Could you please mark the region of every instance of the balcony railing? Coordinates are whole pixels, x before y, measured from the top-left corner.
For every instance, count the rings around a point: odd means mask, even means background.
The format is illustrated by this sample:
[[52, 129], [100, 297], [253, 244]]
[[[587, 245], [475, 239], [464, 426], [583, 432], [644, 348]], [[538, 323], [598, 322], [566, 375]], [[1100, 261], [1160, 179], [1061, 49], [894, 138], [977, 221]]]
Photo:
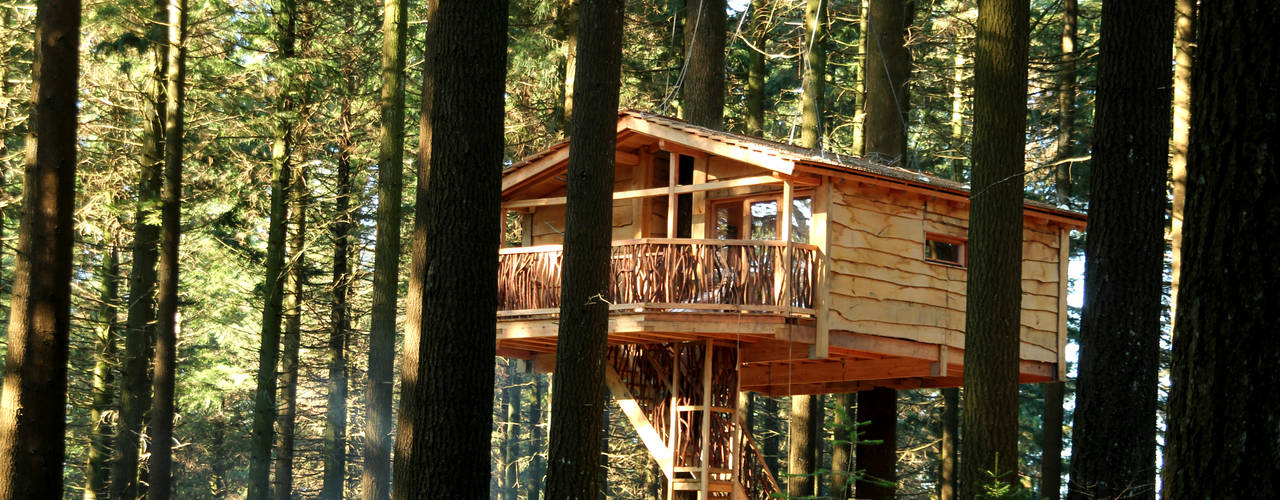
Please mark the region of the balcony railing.
[[[611, 276], [608, 299], [614, 309], [640, 308], [679, 311], [728, 311], [812, 314], [815, 277], [819, 253], [816, 246], [805, 244], [747, 240], [641, 239], [613, 242], [611, 254]], [[562, 247], [555, 245], [501, 249], [499, 256], [499, 316], [517, 316], [558, 312], [560, 302]]]

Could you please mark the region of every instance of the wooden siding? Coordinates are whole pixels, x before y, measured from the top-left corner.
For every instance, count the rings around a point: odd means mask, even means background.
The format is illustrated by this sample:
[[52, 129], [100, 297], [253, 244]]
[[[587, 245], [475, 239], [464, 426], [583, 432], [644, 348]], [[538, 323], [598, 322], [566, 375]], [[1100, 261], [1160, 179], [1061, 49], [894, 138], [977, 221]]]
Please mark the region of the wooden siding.
[[[890, 337], [963, 348], [967, 270], [963, 267], [927, 261], [923, 253], [926, 233], [967, 239], [967, 207], [962, 204], [854, 181], [836, 182], [833, 187], [830, 248], [831, 329]], [[1028, 217], [1024, 221], [1023, 293], [1021, 322], [1022, 358], [1057, 363], [1059, 319], [1059, 228]]]

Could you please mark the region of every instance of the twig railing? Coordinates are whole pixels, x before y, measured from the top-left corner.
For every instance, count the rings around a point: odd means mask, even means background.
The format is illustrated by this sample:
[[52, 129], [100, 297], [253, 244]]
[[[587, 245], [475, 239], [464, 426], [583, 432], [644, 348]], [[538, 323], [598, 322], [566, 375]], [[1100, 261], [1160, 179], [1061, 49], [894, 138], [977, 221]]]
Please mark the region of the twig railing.
[[[642, 239], [614, 241], [611, 253], [611, 277], [607, 300], [617, 309], [638, 308], [676, 310], [720, 310], [812, 314], [814, 280], [819, 253], [814, 245], [770, 241], [737, 240]], [[560, 304], [562, 247], [548, 246], [501, 249], [499, 256], [499, 311], [502, 316], [556, 312]]]

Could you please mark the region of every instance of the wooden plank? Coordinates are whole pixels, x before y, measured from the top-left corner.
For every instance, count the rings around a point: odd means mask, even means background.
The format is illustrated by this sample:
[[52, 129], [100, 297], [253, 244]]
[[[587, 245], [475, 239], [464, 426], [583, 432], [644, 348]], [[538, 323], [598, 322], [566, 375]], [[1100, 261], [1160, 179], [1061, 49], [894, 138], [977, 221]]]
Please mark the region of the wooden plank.
[[677, 210], [678, 204], [675, 188], [678, 183], [679, 159], [680, 155], [673, 152], [669, 154], [668, 179], [668, 198], [667, 229], [666, 233], [667, 237], [676, 237]]
[[[691, 194], [691, 237], [697, 239], [704, 239], [710, 237], [709, 233], [706, 201], [707, 191], [701, 189]], [[691, 187], [704, 187], [707, 183], [708, 158], [694, 158], [694, 167], [692, 183]]]
[[937, 350], [934, 345], [919, 342], [882, 337], [857, 333], [832, 331], [831, 345], [835, 347], [888, 356], [913, 358], [932, 361], [936, 361]]
[[729, 158], [786, 174], [792, 174], [795, 168], [795, 162], [759, 151], [700, 136], [632, 116], [628, 116], [620, 120], [619, 127], [631, 130], [661, 140], [669, 141], [668, 144], [682, 145], [714, 155]]
[[711, 449], [710, 436], [710, 425], [712, 418], [712, 371], [714, 356], [713, 343], [708, 339], [703, 346], [705, 346], [702, 375], [703, 394], [701, 432], [701, 443], [702, 447], [700, 455], [701, 475], [701, 490], [700, 497], [707, 498], [711, 470], [710, 465], [710, 453]]
[[818, 247], [819, 255], [817, 262], [816, 282], [813, 287], [813, 304], [816, 311], [815, 341], [811, 356], [820, 359], [829, 357], [830, 340], [830, 289], [831, 263], [829, 237], [832, 194], [831, 178], [824, 177], [821, 184], [815, 189], [811, 202], [812, 215], [810, 237], [810, 243]]
[[905, 358], [885, 358], [870, 360], [851, 360], [847, 359], [827, 360], [805, 364], [771, 365], [746, 365], [741, 368], [739, 374], [741, 384], [746, 387], [767, 386], [787, 383], [796, 384], [866, 380], [907, 377], [921, 377], [930, 375], [930, 361]]
[[[661, 437], [646, 416], [634, 397], [620, 378], [613, 366], [606, 364], [606, 384], [618, 405], [631, 424], [641, 441], [665, 474], [669, 474], [671, 470], [672, 453], [671, 449], [666, 447]], [[668, 480], [672, 479], [668, 475]]]
[[[668, 449], [676, 450], [679, 425], [678, 424], [678, 410], [680, 382], [679, 378], [681, 370], [678, 368], [680, 364], [681, 344], [673, 344], [673, 358], [671, 374], [669, 411], [670, 419], [668, 430]], [[675, 472], [674, 467], [675, 463], [674, 456], [666, 472], [668, 479], [668, 500], [675, 500]]]

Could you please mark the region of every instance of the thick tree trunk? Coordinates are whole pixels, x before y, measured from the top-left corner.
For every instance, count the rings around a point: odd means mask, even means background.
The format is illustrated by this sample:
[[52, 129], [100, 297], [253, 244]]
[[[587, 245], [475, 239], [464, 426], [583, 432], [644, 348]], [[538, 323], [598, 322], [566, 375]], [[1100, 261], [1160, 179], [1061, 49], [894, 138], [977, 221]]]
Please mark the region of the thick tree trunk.
[[[352, 216], [351, 155], [352, 151], [350, 101], [344, 100], [342, 124], [343, 132], [339, 145], [335, 208], [336, 217], [330, 228], [334, 242], [334, 255], [331, 275], [332, 279], [331, 330], [327, 345], [328, 355], [327, 404], [324, 431], [324, 467], [321, 496], [325, 500], [339, 500], [343, 499], [346, 471], [346, 440], [348, 383], [345, 350], [347, 337], [351, 322], [348, 303], [352, 286], [351, 263]], [[354, 91], [354, 80], [348, 79], [348, 91]]]
[[941, 391], [944, 399], [944, 406], [941, 421], [942, 426], [939, 462], [939, 500], [955, 500], [957, 496], [957, 454], [959, 413], [959, 388], [946, 388]]
[[910, 74], [910, 55], [904, 46], [904, 37], [907, 21], [907, 13], [902, 0], [870, 0], [867, 22], [866, 93], [865, 141], [863, 149], [877, 160], [889, 164], [901, 163], [906, 151], [906, 82]]
[[1063, 431], [1064, 383], [1059, 382], [1044, 383], [1044, 396], [1042, 436], [1041, 474], [1040, 497], [1051, 500], [1056, 500], [1060, 499], [1062, 463], [1061, 458]]
[[1173, 32], [1173, 2], [1166, 0], [1156, 5], [1138, 5], [1113, 2], [1104, 4], [1103, 10], [1089, 211], [1089, 237], [1086, 243], [1085, 302], [1082, 314], [1069, 498], [1155, 498], [1155, 432], [1162, 303], [1163, 234], [1170, 126], [1171, 70], [1168, 58]]
[[1074, 132], [1076, 88], [1076, 60], [1075, 47], [1077, 36], [1077, 0], [1063, 0], [1063, 29], [1061, 39], [1061, 59], [1059, 73], [1058, 91], [1059, 127], [1057, 142], [1057, 161], [1061, 162], [1055, 167], [1055, 185], [1059, 204], [1065, 204], [1072, 193], [1071, 162], [1064, 161], [1074, 156], [1075, 146], [1073, 138]]
[[880, 387], [873, 389], [859, 392], [857, 399], [857, 414], [856, 421], [868, 423], [862, 429], [862, 441], [856, 445], [857, 468], [866, 476], [855, 483], [856, 497], [862, 499], [890, 499], [894, 497], [896, 487], [882, 485], [877, 481], [885, 481], [896, 484], [896, 458], [897, 390]]
[[81, 8], [79, 0], [38, 2], [31, 125], [35, 135], [28, 140], [27, 171], [24, 181], [24, 215], [19, 235], [8, 329], [8, 354], [0, 404], [0, 499], [41, 499], [62, 497], [70, 311], [77, 128], [77, 96]]
[[579, 106], [571, 122], [561, 310], [553, 394], [546, 494], [547, 498], [597, 498], [601, 492], [601, 441], [605, 400], [604, 363], [607, 348], [608, 304], [600, 298], [608, 294], [612, 193], [614, 181], [615, 127], [620, 85], [623, 3], [619, 0], [585, 0], [579, 4], [582, 23], [578, 35], [578, 65], [575, 94]]
[[176, 358], [179, 270], [179, 247], [181, 232], [181, 186], [183, 153], [185, 82], [186, 0], [168, 0], [168, 30], [166, 82], [164, 181], [162, 193], [162, 236], [157, 293], [157, 315], [154, 359], [153, 402], [151, 412], [150, 433], [152, 441], [149, 469], [148, 499], [167, 500], [171, 496], [172, 442], [175, 408]]
[[788, 463], [787, 471], [788, 475], [786, 490], [788, 495], [795, 497], [812, 496], [816, 494], [816, 483], [815, 478], [817, 449], [821, 444], [817, 440], [818, 435], [816, 431], [817, 423], [822, 417], [822, 410], [816, 406], [817, 397], [806, 395], [791, 396], [789, 432]]
[[831, 496], [836, 499], [843, 500], [850, 497], [852, 492], [850, 477], [854, 464], [853, 445], [850, 435], [856, 421], [856, 414], [857, 410], [855, 393], [842, 393], [835, 396], [835, 407], [845, 413], [837, 412], [834, 420], [835, 436], [836, 441], [833, 447], [831, 466]]
[[1025, 138], [1029, 5], [1023, 0], [979, 0], [975, 70], [974, 129], [970, 236], [964, 382], [966, 406], [963, 417], [965, 433], [961, 480], [966, 496], [977, 494], [979, 485], [989, 483], [987, 472], [994, 473], [999, 482], [1016, 482], [1017, 455], [1018, 379], [1021, 283], [1024, 142]]
[[307, 181], [308, 169], [301, 165], [293, 179], [293, 184], [291, 188], [290, 224], [288, 278], [283, 302], [284, 322], [279, 377], [281, 383], [279, 412], [276, 425], [278, 434], [277, 438], [274, 477], [274, 497], [278, 500], [290, 500], [293, 495], [293, 479], [296, 433], [297, 399], [301, 329], [302, 296], [306, 275], [305, 242], [306, 228], [306, 213], [309, 197]]
[[815, 149], [823, 149], [822, 139], [826, 129], [823, 124], [824, 113], [826, 62], [827, 20], [827, 2], [823, 0], [807, 0], [804, 16], [806, 35], [803, 57], [803, 78], [802, 85], [803, 93], [802, 106], [801, 147]]
[[380, 125], [378, 163], [378, 196], [370, 325], [363, 465], [361, 479], [362, 500], [387, 500], [390, 495], [392, 398], [400, 259], [400, 239], [404, 137], [404, 77], [406, 34], [406, 0], [383, 0], [383, 38], [381, 72]]
[[1280, 93], [1258, 89], [1280, 89], [1280, 3], [1267, 0], [1238, 0], [1209, 3], [1198, 13], [1195, 64], [1192, 70], [1191, 118], [1182, 263], [1176, 331], [1174, 337], [1169, 443], [1168, 498], [1202, 498], [1224, 496], [1223, 486], [1238, 485], [1254, 498], [1280, 498], [1280, 402], [1273, 388], [1280, 384], [1280, 340], [1275, 333], [1275, 311], [1280, 304], [1279, 277], [1273, 256], [1280, 252], [1280, 209], [1273, 200], [1280, 185]]
[[119, 251], [114, 242], [107, 242], [110, 247], [103, 259], [100, 275], [102, 284], [99, 307], [95, 312], [95, 336], [94, 363], [92, 383], [92, 405], [90, 411], [89, 445], [86, 454], [85, 480], [83, 500], [95, 500], [108, 498], [106, 489], [109, 472], [108, 462], [114, 434], [108, 413], [114, 406], [114, 394], [112, 390], [116, 347], [119, 292]]
[[687, 61], [682, 89], [683, 93], [684, 119], [691, 123], [717, 130], [723, 129], [725, 49], [726, 23], [726, 0], [687, 0], [685, 17], [684, 38], [687, 44], [685, 54]]
[[503, 0], [470, 1], [440, 0], [431, 3], [427, 26], [423, 114], [425, 143], [420, 146], [420, 179], [430, 176], [425, 192], [419, 191], [415, 237], [424, 247], [414, 249], [416, 280], [410, 279], [411, 300], [419, 300], [417, 318], [411, 317], [404, 347], [418, 354], [404, 364], [401, 428], [393, 495], [399, 500], [414, 498], [482, 498], [490, 496], [490, 438], [493, 420], [492, 409], [497, 260], [493, 258], [499, 247], [500, 166], [503, 148], [503, 102], [506, 62], [507, 2]]
[[748, 32], [753, 47], [748, 47], [748, 70], [746, 96], [747, 103], [746, 134], [753, 137], [763, 137], [764, 111], [764, 87], [766, 74], [765, 57], [764, 49], [768, 39], [769, 14], [764, 11], [765, 0], [756, 0], [752, 2]]
[[155, 319], [156, 264], [159, 258], [160, 220], [160, 192], [163, 181], [164, 131], [161, 114], [166, 107], [163, 82], [166, 71], [165, 45], [167, 41], [167, 0], [154, 0], [147, 37], [153, 61], [150, 76], [145, 83], [146, 95], [141, 101], [143, 130], [141, 142], [140, 168], [129, 284], [121, 383], [121, 399], [109, 494], [112, 499], [133, 500], [139, 496], [139, 446], [144, 433], [142, 425], [144, 409], [151, 405], [149, 370]]

